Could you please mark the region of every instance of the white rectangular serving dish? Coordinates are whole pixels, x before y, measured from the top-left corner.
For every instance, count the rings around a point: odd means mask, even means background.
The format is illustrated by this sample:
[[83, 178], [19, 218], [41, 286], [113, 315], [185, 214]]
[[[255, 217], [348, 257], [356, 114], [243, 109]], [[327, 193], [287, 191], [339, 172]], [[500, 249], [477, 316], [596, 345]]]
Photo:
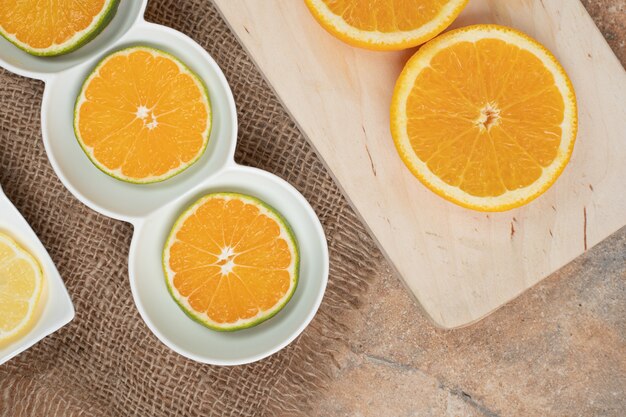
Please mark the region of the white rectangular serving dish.
[[43, 307], [33, 328], [25, 335], [16, 341], [0, 348], [0, 365], [29, 348], [47, 336], [55, 332], [72, 320], [75, 315], [74, 307], [64, 284], [51, 258], [38, 238], [27, 222], [9, 200], [0, 187], [0, 231], [10, 236], [31, 253], [40, 263], [44, 272], [45, 284], [42, 296]]

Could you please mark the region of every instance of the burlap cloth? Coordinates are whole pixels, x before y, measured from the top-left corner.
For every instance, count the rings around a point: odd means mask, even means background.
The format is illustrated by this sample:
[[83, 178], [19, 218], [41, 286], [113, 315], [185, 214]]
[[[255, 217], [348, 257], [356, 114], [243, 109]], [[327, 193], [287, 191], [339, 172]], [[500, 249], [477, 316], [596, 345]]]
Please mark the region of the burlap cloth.
[[341, 317], [359, 306], [359, 300], [384, 263], [379, 252], [316, 155], [210, 2], [206, 0], [150, 0], [146, 19], [180, 30], [193, 38], [213, 56], [225, 73], [234, 93], [239, 115], [237, 162], [268, 170], [287, 180], [302, 192], [319, 215], [328, 237], [331, 260], [330, 280], [321, 309], [303, 335], [281, 352], [254, 364], [236, 367], [217, 367], [198, 364], [172, 352], [158, 341], [141, 319], [133, 303], [128, 281], [127, 258], [132, 232], [132, 226], [95, 213], [76, 200], [60, 183], [46, 157], [40, 131], [40, 106], [44, 84], [0, 70], [0, 181], [7, 195], [24, 215], [49, 251], [65, 282], [76, 308], [76, 317], [73, 322], [0, 368], [0, 416], [229, 416], [306, 415], [307, 403], [323, 386], [334, 364], [333, 351], [345, 340]]

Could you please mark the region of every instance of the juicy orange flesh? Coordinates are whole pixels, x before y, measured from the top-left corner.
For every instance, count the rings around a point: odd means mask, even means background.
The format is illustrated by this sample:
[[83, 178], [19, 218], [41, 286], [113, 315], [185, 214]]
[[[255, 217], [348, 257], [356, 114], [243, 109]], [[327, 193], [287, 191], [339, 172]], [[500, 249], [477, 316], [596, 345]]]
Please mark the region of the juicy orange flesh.
[[556, 157], [561, 139], [564, 110], [563, 98], [555, 83], [554, 77], [539, 59], [526, 50], [500, 40], [485, 39], [474, 42], [460, 42], [437, 53], [429, 64], [417, 77], [407, 101], [407, 132], [412, 147], [418, 158], [426, 163], [431, 172], [448, 184], [461, 189], [469, 194], [480, 197], [495, 196], [530, 185], [540, 177], [543, 169], [552, 163]]
[[169, 267], [174, 272], [173, 285], [183, 297], [187, 297], [188, 302], [195, 312], [205, 314], [212, 320], [219, 323], [233, 323], [240, 319], [248, 319], [275, 306], [284, 296], [290, 288], [292, 278], [287, 268], [291, 265], [292, 255], [286, 240], [280, 236], [281, 230], [276, 221], [261, 213], [257, 206], [235, 199], [212, 198], [202, 204], [187, 218], [175, 236], [175, 242], [170, 249]]
[[86, 101], [79, 108], [79, 125], [80, 135], [85, 146], [93, 149], [93, 157], [111, 171], [120, 170], [123, 176], [138, 179], [163, 175], [193, 160], [203, 149], [209, 115], [206, 105], [205, 93], [190, 74], [182, 72], [179, 67], [169, 56], [157, 55], [139, 49], [128, 54], [122, 52], [110, 58], [99, 70], [97, 76], [91, 79], [85, 90]]
[[8, 33], [14, 35], [17, 39], [33, 48], [47, 48], [57, 44], [62, 44], [67, 41], [76, 33], [89, 27], [95, 17], [101, 13], [105, 5], [105, 0], [49, 0], [45, 1], [35, 0], [0, 0], [0, 26]]
[[35, 282], [33, 278], [35, 274], [31, 266], [25, 259], [16, 257], [13, 249], [4, 243], [0, 243], [0, 331], [5, 332], [15, 328], [19, 323], [23, 321], [29, 309], [29, 302], [35, 290]]
[[394, 32], [414, 30], [430, 22], [438, 15], [449, 0], [396, 0], [392, 1], [386, 0], [322, 0], [334, 14], [340, 16], [349, 25], [364, 31]]

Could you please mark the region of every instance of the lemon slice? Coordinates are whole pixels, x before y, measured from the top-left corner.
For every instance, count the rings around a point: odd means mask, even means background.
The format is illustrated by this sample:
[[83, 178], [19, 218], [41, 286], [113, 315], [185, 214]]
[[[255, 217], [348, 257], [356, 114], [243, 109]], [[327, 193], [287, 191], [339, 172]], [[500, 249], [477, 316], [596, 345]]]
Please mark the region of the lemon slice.
[[208, 90], [200, 78], [178, 59], [166, 52], [143, 46], [133, 46], [112, 53], [101, 61], [85, 81], [75, 107], [74, 123], [75, 133], [80, 145], [93, 164], [105, 173], [117, 179], [128, 182], [146, 184], [165, 180], [183, 171], [199, 160], [207, 147], [211, 129], [212, 115]]
[[16, 340], [28, 331], [36, 319], [44, 282], [43, 271], [38, 261], [29, 253], [21, 247], [12, 239], [0, 232], [0, 346]]

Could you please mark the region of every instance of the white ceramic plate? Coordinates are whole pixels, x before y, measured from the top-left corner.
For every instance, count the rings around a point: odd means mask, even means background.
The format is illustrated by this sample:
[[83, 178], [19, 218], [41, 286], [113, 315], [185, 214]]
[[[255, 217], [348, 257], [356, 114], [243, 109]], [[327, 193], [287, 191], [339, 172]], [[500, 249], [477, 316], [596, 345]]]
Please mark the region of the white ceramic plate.
[[[0, 41], [0, 65], [20, 74], [43, 80], [46, 84], [42, 106], [42, 135], [50, 161], [64, 185], [79, 199], [91, 208], [110, 217], [133, 223], [135, 230], [129, 256], [129, 272], [132, 292], [139, 311], [149, 327], [163, 343], [182, 355], [200, 362], [223, 365], [243, 364], [261, 359], [281, 349], [298, 336], [313, 318], [320, 304], [327, 284], [329, 265], [327, 245], [323, 230], [314, 212], [302, 195], [280, 178], [261, 170], [239, 166], [234, 161], [237, 132], [237, 116], [233, 96], [223, 73], [207, 52], [190, 38], [170, 28], [146, 22], [142, 18], [145, 2], [122, 0], [117, 14], [109, 27], [92, 43], [69, 55], [52, 60], [32, 57]], [[178, 307], [167, 291], [161, 265], [161, 257], [166, 238], [175, 220], [184, 209], [202, 195], [212, 191], [234, 191], [253, 195], [267, 202], [283, 215], [294, 230], [301, 251], [301, 268], [298, 287], [293, 297], [284, 309], [271, 319], [255, 327], [230, 333], [217, 332], [204, 327], [188, 318]], [[207, 152], [193, 166], [169, 180], [157, 184], [139, 185], [122, 182], [104, 174], [91, 163], [78, 144], [73, 131], [74, 103], [83, 81], [101, 59], [113, 51], [132, 45], [147, 45], [169, 52], [187, 64], [207, 85], [212, 105], [213, 124]]]
[[10, 236], [38, 259], [43, 269], [45, 284], [42, 296], [43, 308], [37, 321], [27, 334], [18, 340], [0, 349], [0, 365], [28, 348], [50, 334], [56, 331], [72, 320], [75, 315], [73, 305], [62, 280], [56, 268], [45, 249], [26, 221], [4, 194], [0, 187], [0, 231]]

